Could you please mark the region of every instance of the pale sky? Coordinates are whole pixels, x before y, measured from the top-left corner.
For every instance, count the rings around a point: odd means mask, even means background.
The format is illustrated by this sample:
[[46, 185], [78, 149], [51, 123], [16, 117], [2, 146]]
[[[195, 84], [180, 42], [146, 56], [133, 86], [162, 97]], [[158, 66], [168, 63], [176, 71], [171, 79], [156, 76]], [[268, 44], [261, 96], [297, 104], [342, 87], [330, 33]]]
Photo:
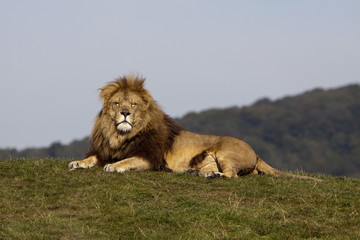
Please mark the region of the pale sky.
[[320, 87], [326, 89], [360, 82], [360, 1], [332, 0], [297, 1], [185, 0], [142, 1], [100, 0], [0, 0], [0, 148], [9, 147], [21, 148], [47, 146], [56, 140], [65, 144], [75, 139], [80, 139], [90, 134], [94, 118], [101, 107], [98, 97], [98, 88], [120, 76], [129, 72], [141, 74], [147, 78], [146, 86], [163, 109], [173, 117], [180, 117], [191, 111], [200, 111], [215, 107], [220, 108], [249, 105], [261, 98], [277, 99]]

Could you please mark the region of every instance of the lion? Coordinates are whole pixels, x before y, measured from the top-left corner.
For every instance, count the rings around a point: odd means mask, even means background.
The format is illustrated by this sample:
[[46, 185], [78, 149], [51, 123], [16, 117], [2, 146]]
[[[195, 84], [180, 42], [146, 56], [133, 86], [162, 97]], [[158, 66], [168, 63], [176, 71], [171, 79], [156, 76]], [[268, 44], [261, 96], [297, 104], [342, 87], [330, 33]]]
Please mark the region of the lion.
[[135, 75], [127, 75], [108, 83], [100, 89], [99, 97], [102, 103], [102, 108], [96, 117], [90, 139], [90, 148], [84, 160], [70, 162], [68, 166], [70, 170], [91, 168], [95, 166], [102, 166], [105, 172], [148, 171], [146, 170], [175, 172], [180, 173], [185, 172], [208, 178], [218, 177], [233, 178], [247, 174], [267, 174], [275, 176], [285, 176], [306, 179], [314, 179], [310, 177], [291, 174], [273, 168], [263, 161], [246, 142], [236, 138], [225, 136], [203, 135], [187, 131], [177, 124], [173, 119], [163, 112], [148, 90], [144, 88], [145, 78]]

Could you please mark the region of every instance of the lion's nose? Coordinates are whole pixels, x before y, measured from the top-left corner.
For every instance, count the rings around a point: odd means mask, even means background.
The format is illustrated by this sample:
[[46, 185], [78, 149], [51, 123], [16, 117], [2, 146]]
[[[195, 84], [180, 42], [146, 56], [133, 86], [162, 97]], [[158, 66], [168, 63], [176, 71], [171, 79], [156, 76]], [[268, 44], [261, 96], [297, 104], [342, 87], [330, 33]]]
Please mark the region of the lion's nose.
[[123, 109], [121, 112], [121, 113], [125, 118], [129, 115], [131, 114], [128, 109]]

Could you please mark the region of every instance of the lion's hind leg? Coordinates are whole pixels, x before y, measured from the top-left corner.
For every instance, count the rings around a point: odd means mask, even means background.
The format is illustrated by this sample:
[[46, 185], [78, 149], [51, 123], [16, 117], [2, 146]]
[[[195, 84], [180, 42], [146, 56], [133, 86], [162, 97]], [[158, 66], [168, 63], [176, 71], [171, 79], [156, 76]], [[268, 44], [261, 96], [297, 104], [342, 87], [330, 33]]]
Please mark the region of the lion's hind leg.
[[188, 173], [207, 178], [213, 178], [222, 177], [223, 175], [220, 170], [216, 161], [211, 155], [204, 156], [204, 159], [201, 161], [199, 161], [195, 164], [193, 164], [192, 168], [184, 172], [187, 173]]
[[239, 176], [254, 173], [255, 163], [256, 163], [253, 157], [243, 156], [234, 153], [230, 153], [220, 154], [222, 153], [218, 154], [217, 159], [224, 175], [224, 177], [229, 178], [236, 178]]
[[94, 155], [80, 161], [74, 161], [70, 162], [68, 166], [70, 170], [81, 169], [85, 169], [93, 167], [98, 163], [98, 160], [96, 156]]

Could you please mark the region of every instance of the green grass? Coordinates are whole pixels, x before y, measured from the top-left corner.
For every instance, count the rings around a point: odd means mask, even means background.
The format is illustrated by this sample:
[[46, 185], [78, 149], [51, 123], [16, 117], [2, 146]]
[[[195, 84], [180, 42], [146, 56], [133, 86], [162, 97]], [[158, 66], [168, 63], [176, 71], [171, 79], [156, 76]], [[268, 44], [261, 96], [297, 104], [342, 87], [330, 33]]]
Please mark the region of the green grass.
[[323, 182], [266, 176], [244, 176], [237, 179], [205, 179], [189, 175], [159, 172], [128, 172], [124, 174], [103, 172], [101, 168], [71, 171], [67, 169], [68, 160], [10, 160], [0, 162], [0, 239], [186, 239], [360, 239], [360, 179], [340, 179], [322, 176]]

